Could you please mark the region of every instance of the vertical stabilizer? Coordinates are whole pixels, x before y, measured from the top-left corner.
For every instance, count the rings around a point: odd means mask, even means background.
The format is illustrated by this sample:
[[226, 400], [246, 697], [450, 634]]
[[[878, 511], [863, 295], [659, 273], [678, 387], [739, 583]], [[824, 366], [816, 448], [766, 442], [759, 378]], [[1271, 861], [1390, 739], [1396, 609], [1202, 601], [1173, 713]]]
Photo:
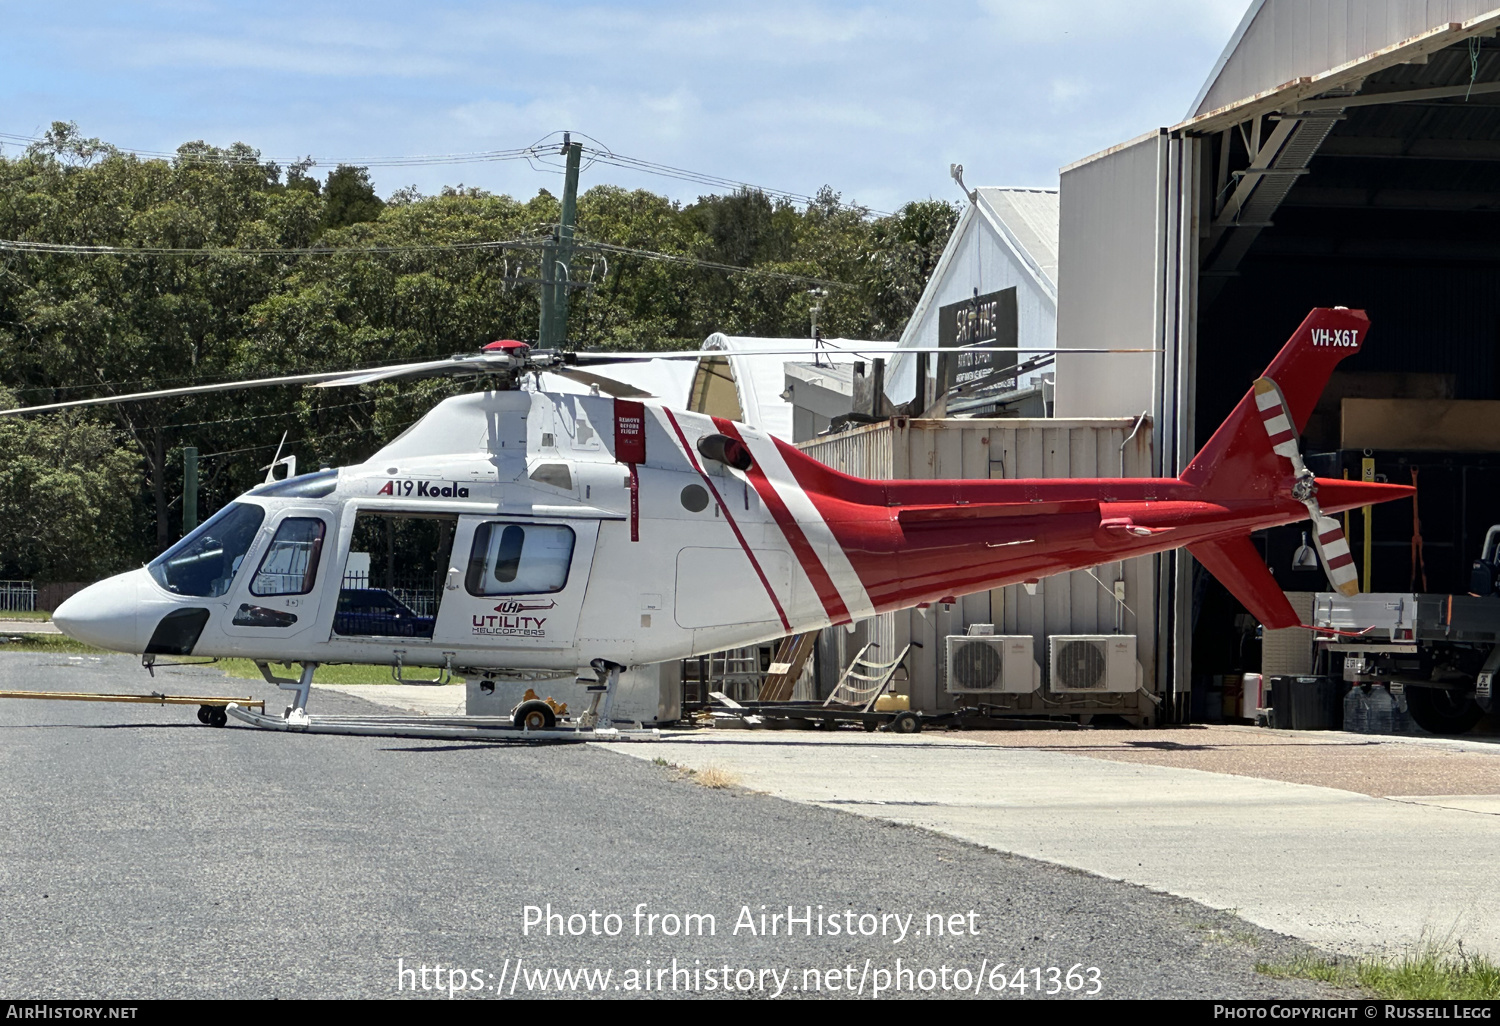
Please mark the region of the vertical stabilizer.
[[1298, 439], [1338, 363], [1361, 350], [1370, 324], [1363, 311], [1340, 308], [1314, 309], [1184, 472], [1181, 479], [1202, 489], [1204, 497], [1267, 497], [1286, 487], [1292, 475], [1291, 459], [1296, 458]]

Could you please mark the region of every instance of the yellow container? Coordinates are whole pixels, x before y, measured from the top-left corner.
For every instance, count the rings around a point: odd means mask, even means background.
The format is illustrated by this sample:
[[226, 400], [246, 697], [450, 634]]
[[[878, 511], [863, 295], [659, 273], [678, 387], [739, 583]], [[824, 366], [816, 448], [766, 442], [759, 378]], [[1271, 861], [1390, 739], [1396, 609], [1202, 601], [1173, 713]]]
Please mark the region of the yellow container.
[[910, 703], [909, 696], [897, 694], [884, 694], [877, 697], [874, 708], [875, 712], [893, 712], [910, 710]]

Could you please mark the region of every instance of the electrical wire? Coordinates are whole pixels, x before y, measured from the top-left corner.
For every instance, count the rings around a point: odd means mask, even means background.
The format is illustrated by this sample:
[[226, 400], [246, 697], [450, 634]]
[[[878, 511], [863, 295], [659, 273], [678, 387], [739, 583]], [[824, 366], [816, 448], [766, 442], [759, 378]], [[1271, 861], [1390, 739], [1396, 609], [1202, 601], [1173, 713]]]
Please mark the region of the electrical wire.
[[[247, 248], [127, 247], [103, 245], [83, 245], [0, 239], [0, 252], [24, 253], [29, 255], [151, 257], [222, 257], [381, 255], [413, 252], [474, 251], [497, 251], [513, 249], [537, 249], [548, 243], [535, 240], [512, 240], [492, 242], [466, 242], [401, 246], [352, 246], [305, 248]], [[704, 260], [680, 254], [665, 253], [588, 240], [574, 243], [575, 252], [599, 251], [639, 257], [652, 260], [694, 266], [736, 274], [753, 274], [797, 282], [846, 289], [856, 287], [847, 283], [811, 276]]]
[[[601, 142], [583, 133], [556, 131], [526, 147], [443, 154], [359, 157], [265, 157], [258, 152], [236, 153], [213, 148], [211, 152], [186, 151], [168, 152], [107, 145], [107, 152], [186, 164], [245, 166], [327, 166], [382, 167], [437, 166], [527, 160], [535, 170], [563, 171], [561, 144], [552, 141], [565, 134], [586, 139], [597, 145], [581, 147], [590, 167], [597, 163], [706, 186], [718, 191], [751, 191], [807, 208], [818, 200], [816, 196], [762, 186], [752, 183], [617, 153]], [[47, 142], [44, 138], [0, 132], [0, 140], [30, 146]], [[893, 216], [891, 212], [874, 210], [856, 203], [839, 201], [837, 206], [875, 216]]]
[[[316, 436], [256, 446], [251, 446], [199, 455], [199, 461], [217, 457], [267, 449], [274, 449], [282, 445], [288, 446], [357, 434], [367, 434], [376, 430], [372, 427], [368, 428], [352, 429], [339, 432], [332, 432]], [[394, 429], [403, 429], [423, 418], [417, 417], [393, 426]]]
[[813, 284], [843, 289], [851, 289], [857, 287], [848, 283], [810, 276], [771, 270], [753, 266], [749, 267], [703, 260], [683, 255], [663, 253], [606, 243], [588, 241], [578, 244], [578, 250], [594, 250], [610, 253], [635, 256], [650, 260], [688, 265], [741, 274], [754, 274], [807, 284]]
[[539, 248], [545, 242], [531, 239], [373, 246], [269, 247], [188, 247], [87, 245], [0, 239], [0, 251], [36, 254], [94, 256], [104, 255], [130, 257], [163, 256], [261, 257], [268, 256], [335, 256], [343, 254], [391, 254], [413, 252], [471, 251]]
[[[274, 418], [287, 419], [295, 414], [285, 410], [271, 413], [179, 424], [173, 423], [165, 426], [177, 429], [204, 427]], [[315, 407], [313, 412], [320, 413], [366, 405], [379, 401], [379, 397], [372, 396], [355, 402], [328, 406]]]

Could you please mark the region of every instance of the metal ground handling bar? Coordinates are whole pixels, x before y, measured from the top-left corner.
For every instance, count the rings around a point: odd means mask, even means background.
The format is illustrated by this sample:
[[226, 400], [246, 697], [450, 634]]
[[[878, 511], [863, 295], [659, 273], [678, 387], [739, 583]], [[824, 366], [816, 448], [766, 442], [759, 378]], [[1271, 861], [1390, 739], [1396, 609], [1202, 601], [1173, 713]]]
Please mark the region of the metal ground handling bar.
[[0, 699], [10, 698], [69, 701], [84, 701], [171, 705], [214, 706], [223, 707], [232, 703], [247, 707], [259, 707], [264, 713], [265, 701], [244, 697], [200, 696], [187, 696], [158, 694], [142, 695], [22, 691], [0, 691]]

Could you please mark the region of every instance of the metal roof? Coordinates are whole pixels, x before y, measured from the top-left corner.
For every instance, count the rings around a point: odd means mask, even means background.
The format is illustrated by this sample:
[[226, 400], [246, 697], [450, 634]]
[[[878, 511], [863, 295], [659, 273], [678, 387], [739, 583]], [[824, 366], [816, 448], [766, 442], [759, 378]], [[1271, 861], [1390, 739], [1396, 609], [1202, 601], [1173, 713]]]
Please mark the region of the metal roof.
[[1308, 0], [1254, 0], [1188, 114], [1190, 119], [1307, 76], [1315, 76], [1433, 30], [1496, 12], [1495, 0]]
[[1038, 266], [1055, 294], [1057, 278], [1059, 219], [1059, 192], [1055, 189], [1008, 187], [982, 187], [975, 190], [1009, 231], [1012, 245], [1018, 248]]

